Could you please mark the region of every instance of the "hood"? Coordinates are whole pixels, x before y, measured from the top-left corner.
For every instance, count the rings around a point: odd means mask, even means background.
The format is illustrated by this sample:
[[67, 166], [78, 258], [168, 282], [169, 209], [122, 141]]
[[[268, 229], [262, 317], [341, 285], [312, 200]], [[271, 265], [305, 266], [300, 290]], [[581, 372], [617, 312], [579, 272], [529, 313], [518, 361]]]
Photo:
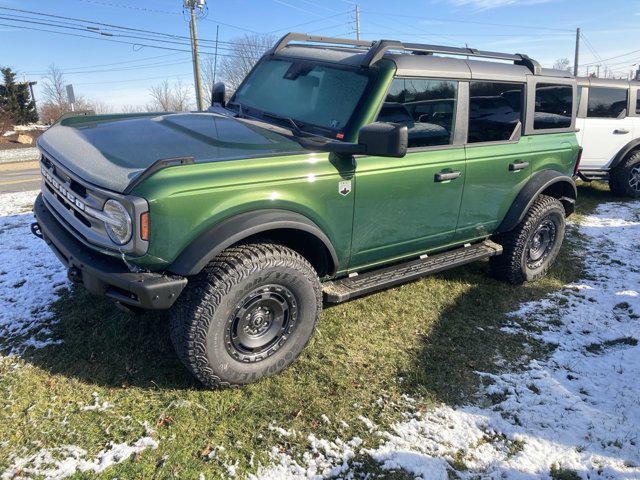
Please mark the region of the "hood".
[[175, 158], [193, 157], [194, 162], [208, 162], [284, 154], [302, 153], [303, 149], [297, 142], [266, 128], [214, 113], [181, 113], [175, 114], [113, 115], [69, 118], [51, 127], [38, 140], [38, 147], [44, 152], [83, 179], [95, 185], [118, 192], [124, 192], [128, 185], [157, 161]]

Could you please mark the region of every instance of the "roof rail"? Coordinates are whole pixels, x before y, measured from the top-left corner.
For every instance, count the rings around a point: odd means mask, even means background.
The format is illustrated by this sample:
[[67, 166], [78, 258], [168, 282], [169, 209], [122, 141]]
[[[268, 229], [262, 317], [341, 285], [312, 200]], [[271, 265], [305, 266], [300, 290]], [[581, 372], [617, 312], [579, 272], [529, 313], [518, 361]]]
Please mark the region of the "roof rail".
[[361, 64], [362, 67], [369, 67], [378, 61], [389, 51], [405, 51], [417, 54], [440, 54], [478, 57], [512, 61], [517, 65], [526, 66], [532, 73], [537, 75], [541, 73], [541, 67], [539, 63], [524, 54], [513, 54], [479, 50], [472, 48], [467, 48], [402, 42], [393, 40], [363, 41], [330, 37], [316, 36], [298, 33], [288, 33], [279, 40], [269, 53], [274, 54], [278, 52], [294, 41], [340, 45], [364, 48], [369, 48]]

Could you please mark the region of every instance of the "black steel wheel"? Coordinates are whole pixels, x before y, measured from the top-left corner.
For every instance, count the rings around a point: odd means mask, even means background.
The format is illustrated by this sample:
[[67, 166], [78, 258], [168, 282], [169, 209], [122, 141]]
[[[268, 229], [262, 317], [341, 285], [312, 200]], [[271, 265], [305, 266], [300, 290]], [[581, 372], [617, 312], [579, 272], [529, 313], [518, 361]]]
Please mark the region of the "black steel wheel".
[[225, 329], [225, 343], [228, 353], [239, 361], [248, 362], [257, 362], [275, 353], [285, 344], [288, 337], [295, 331], [298, 314], [298, 309], [295, 297], [288, 288], [280, 285], [270, 284], [258, 288], [252, 291], [241, 300], [235, 312], [230, 316]]
[[171, 337], [179, 357], [195, 377], [209, 387], [225, 387], [243, 385], [280, 372], [297, 358], [311, 338], [322, 307], [322, 293], [318, 276], [308, 261], [295, 251], [279, 244], [263, 242], [234, 246], [226, 250], [197, 276], [191, 279], [171, 312]]
[[556, 260], [564, 238], [566, 224], [564, 207], [558, 199], [541, 194], [534, 202], [522, 220], [513, 230], [499, 234], [494, 239], [504, 247], [502, 255], [490, 258], [490, 273], [496, 278], [514, 284], [521, 284], [527, 281], [532, 281], [543, 277]]

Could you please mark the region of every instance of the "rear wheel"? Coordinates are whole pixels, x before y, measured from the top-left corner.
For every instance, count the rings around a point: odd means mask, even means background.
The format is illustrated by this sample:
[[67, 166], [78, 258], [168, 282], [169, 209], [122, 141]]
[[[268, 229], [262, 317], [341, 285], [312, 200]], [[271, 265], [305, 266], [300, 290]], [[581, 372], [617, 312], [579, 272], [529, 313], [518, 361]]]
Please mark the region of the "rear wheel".
[[523, 219], [513, 230], [498, 235], [496, 241], [503, 246], [503, 255], [490, 258], [490, 273], [496, 278], [515, 284], [536, 280], [544, 276], [556, 259], [564, 238], [566, 224], [564, 207], [558, 199], [544, 195], [540, 195], [530, 208]]
[[322, 306], [321, 287], [316, 273], [308, 262], [296, 252], [279, 244], [258, 242], [229, 248], [191, 280], [172, 311], [171, 320], [172, 341], [180, 358], [187, 367], [201, 382], [210, 387], [242, 385], [279, 372], [288, 366], [301, 352], [310, 339]]
[[610, 174], [609, 186], [611, 190], [615, 195], [636, 198], [640, 198], [640, 150], [632, 154], [613, 170]]

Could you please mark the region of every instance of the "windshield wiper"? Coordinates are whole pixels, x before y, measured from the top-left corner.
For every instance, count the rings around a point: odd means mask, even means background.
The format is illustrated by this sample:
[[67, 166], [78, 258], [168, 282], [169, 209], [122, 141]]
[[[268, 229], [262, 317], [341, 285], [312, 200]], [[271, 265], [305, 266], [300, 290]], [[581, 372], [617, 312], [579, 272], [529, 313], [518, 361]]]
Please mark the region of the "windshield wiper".
[[304, 133], [300, 127], [291, 117], [283, 116], [276, 114], [265, 112], [264, 111], [263, 116], [266, 117], [271, 118], [288, 122], [292, 128], [295, 133], [299, 135], [303, 135]]
[[242, 104], [234, 102], [228, 102], [227, 105], [230, 106], [234, 106], [238, 107], [238, 111], [236, 113], [236, 117], [241, 118], [245, 118], [247, 117], [245, 113], [243, 112], [243, 108]]

